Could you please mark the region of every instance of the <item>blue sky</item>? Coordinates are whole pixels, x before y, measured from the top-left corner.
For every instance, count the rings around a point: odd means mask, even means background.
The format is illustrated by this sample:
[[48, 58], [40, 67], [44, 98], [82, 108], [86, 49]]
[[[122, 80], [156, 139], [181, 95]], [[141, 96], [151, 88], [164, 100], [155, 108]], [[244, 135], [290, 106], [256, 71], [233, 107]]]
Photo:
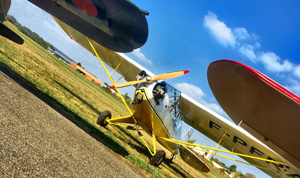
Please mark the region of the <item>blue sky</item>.
[[[144, 46], [127, 55], [152, 72], [158, 74], [174, 71], [189, 69], [190, 73], [181, 77], [169, 80], [168, 82], [196, 100], [229, 119], [216, 101], [208, 85], [206, 71], [209, 64], [217, 59], [232, 59], [253, 67], [287, 88], [299, 96], [300, 92], [300, 33], [300, 1], [296, 0], [283, 1], [275, 0], [251, 0], [238, 1], [234, 0], [199, 1], [143, 0], [133, 0], [139, 7], [151, 13], [147, 17], [149, 28], [149, 35], [148, 40]], [[63, 32], [50, 15], [24, 0], [12, 0], [12, 4], [9, 14], [13, 15], [21, 24], [30, 28], [76, 61], [81, 63], [88, 70], [103, 80], [110, 83], [96, 58], [72, 40]], [[243, 173], [251, 172], [258, 177], [268, 177], [263, 173], [255, 168], [233, 162], [224, 161], [227, 165], [236, 164]], [[201, 136], [197, 139], [212, 146], [209, 141]], [[121, 91], [131, 93], [132, 88], [126, 88]]]

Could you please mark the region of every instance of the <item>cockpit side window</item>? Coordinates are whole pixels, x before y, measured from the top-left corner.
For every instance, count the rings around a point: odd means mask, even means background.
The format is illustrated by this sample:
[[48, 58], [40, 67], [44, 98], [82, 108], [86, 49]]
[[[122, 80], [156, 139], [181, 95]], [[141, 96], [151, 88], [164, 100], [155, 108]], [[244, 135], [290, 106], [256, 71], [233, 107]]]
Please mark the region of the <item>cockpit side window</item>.
[[153, 92], [154, 99], [157, 105], [159, 105], [159, 99], [163, 99], [165, 97], [166, 91], [166, 84], [162, 82], [163, 83], [158, 83], [154, 86], [153, 90], [152, 94]]
[[168, 95], [170, 101], [170, 107], [169, 107], [175, 130], [175, 131], [181, 128], [181, 123], [182, 121], [181, 116], [180, 105], [179, 101], [181, 96], [181, 92], [170, 85], [166, 83], [166, 91]]

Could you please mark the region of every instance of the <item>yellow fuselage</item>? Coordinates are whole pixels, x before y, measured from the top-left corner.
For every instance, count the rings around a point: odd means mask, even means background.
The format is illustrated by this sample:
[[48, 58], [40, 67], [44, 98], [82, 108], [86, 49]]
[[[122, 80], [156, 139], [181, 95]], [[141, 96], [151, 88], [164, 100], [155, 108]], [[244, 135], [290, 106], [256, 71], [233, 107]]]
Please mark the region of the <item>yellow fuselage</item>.
[[170, 116], [169, 112], [169, 105], [168, 98], [164, 99], [167, 101], [161, 101], [159, 105], [155, 103], [153, 98], [151, 85], [147, 87], [143, 86], [139, 88], [135, 91], [134, 103], [135, 101], [134, 107], [134, 111], [133, 115], [137, 122], [139, 126], [141, 126], [145, 131], [151, 135], [152, 135], [154, 131], [154, 134], [156, 138], [162, 145], [175, 154], [177, 149], [173, 143], [167, 142], [163, 140], [159, 139], [160, 137], [167, 138], [172, 138], [176, 137], [175, 134], [171, 119], [171, 116], [167, 121], [162, 115], [166, 116]]

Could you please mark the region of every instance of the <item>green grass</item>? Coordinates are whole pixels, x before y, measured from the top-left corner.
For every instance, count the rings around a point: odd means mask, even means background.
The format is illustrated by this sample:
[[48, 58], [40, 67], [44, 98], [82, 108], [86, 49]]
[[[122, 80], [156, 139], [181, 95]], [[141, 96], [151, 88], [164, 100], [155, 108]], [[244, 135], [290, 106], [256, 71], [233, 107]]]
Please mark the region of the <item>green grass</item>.
[[[113, 117], [116, 117], [128, 115], [128, 112], [123, 104], [117, 99], [111, 95], [107, 94], [102, 88], [94, 84], [81, 75], [29, 38], [16, 30], [16, 31], [26, 42], [22, 45], [18, 45], [0, 36], [0, 65], [4, 67], [27, 84], [35, 94], [93, 137], [104, 144], [126, 160], [131, 165], [140, 171], [147, 177], [215, 177], [211, 173], [203, 175], [199, 172], [189, 166], [181, 160], [179, 156], [174, 159], [174, 163], [170, 163], [165, 160], [160, 167], [155, 167], [149, 164], [150, 155], [147, 149], [142, 143], [136, 132], [125, 129], [117, 126], [109, 125], [105, 128], [101, 128], [96, 124], [96, 120], [100, 112], [104, 110], [110, 110]], [[151, 136], [144, 134], [147, 142], [151, 143]], [[158, 149], [164, 149], [167, 153], [167, 157], [171, 154], [158, 144]], [[4, 23], [9, 27], [14, 29], [9, 23]]]
[[224, 178], [224, 176], [223, 176], [218, 172], [213, 169], [209, 169], [212, 171], [210, 171], [215, 177], [220, 178]]
[[160, 172], [153, 168], [153, 166], [150, 166], [149, 163], [144, 161], [145, 160], [140, 159], [135, 156], [131, 154], [130, 153], [127, 157], [129, 161], [133, 163], [133, 165], [137, 167], [147, 171], [147, 172], [151, 174], [157, 178], [162, 178], [166, 176], [162, 176]]

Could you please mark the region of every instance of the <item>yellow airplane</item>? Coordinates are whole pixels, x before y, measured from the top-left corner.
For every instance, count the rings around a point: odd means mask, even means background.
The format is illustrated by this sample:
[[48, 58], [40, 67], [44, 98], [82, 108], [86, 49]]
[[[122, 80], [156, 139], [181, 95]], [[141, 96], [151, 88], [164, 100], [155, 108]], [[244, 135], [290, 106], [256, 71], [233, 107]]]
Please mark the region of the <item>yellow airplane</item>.
[[[128, 124], [127, 129], [136, 130], [152, 156], [149, 162], [156, 167], [162, 163], [166, 156], [164, 151], [155, 149], [158, 141], [172, 153], [171, 160], [175, 154], [179, 154], [182, 159], [194, 168], [207, 173], [209, 169], [199, 157], [192, 150], [202, 148], [213, 150], [215, 155], [223, 157], [257, 167], [272, 177], [287, 177], [300, 178], [299, 140], [300, 130], [300, 98], [256, 70], [235, 61], [223, 60], [213, 62], [208, 69], [208, 81], [213, 92], [220, 104], [236, 124], [231, 122], [207, 108], [165, 82], [164, 80], [186, 74], [189, 70], [168, 73], [160, 75], [155, 75], [125, 55], [117, 53], [103, 47], [99, 44], [63, 22], [56, 20], [62, 29], [78, 43], [97, 56], [110, 79], [116, 91], [120, 94], [118, 88], [130, 85], [136, 86], [133, 103], [134, 111], [130, 110], [123, 98], [124, 103], [127, 107], [130, 114], [124, 117], [114, 118], [109, 111], [103, 111], [99, 116], [97, 123], [104, 127], [108, 124]], [[180, 132], [183, 121], [216, 142], [217, 146], [213, 148], [191, 143], [181, 140]], [[142, 128], [153, 137], [152, 149], [144, 140], [143, 135], [138, 131]], [[219, 154], [220, 152], [237, 155], [248, 162], [238, 160]], [[112, 78], [116, 71], [123, 77], [115, 81]], [[103, 63], [115, 70], [110, 75]], [[121, 84], [114, 84], [122, 78], [128, 82]], [[220, 150], [220, 146], [232, 151]], [[281, 106], [283, 101], [287, 106]], [[275, 127], [271, 126], [275, 121]], [[282, 125], [281, 129], [278, 124]]]
[[[119, 0], [100, 0], [96, 1], [86, 0], [28, 0], [32, 3], [54, 16], [55, 20], [70, 37], [91, 52], [97, 56], [116, 90], [120, 95], [130, 114], [124, 117], [113, 118], [109, 111], [102, 112], [97, 119], [97, 123], [104, 127], [108, 124], [128, 124], [127, 128], [137, 131], [152, 156], [150, 163], [155, 166], [159, 166], [167, 156], [164, 151], [155, 149], [158, 141], [172, 153], [171, 160], [175, 154], [179, 154], [182, 159], [194, 168], [207, 173], [209, 169], [204, 163], [192, 150], [203, 148], [214, 151], [214, 155], [230, 159], [257, 167], [272, 177], [285, 177], [300, 178], [300, 98], [261, 73], [250, 67], [232, 60], [221, 60], [211, 63], [207, 71], [209, 84], [218, 102], [235, 123], [231, 122], [207, 108], [165, 82], [164, 80], [180, 76], [189, 72], [188, 70], [173, 72], [156, 76], [126, 56], [112, 51], [128, 52], [141, 47], [148, 39], [148, 26], [145, 16], [148, 12], [139, 8], [129, 1]], [[194, 144], [183, 140], [180, 133], [183, 121], [219, 144], [215, 148]], [[3, 24], [12, 0], [0, 0], [0, 34], [20, 44], [24, 43], [22, 39]], [[136, 86], [133, 104], [134, 111], [130, 110], [118, 89], [130, 85]], [[152, 136], [153, 144], [152, 150], [141, 135], [140, 127]], [[121, 79], [115, 81], [111, 79], [116, 71], [128, 82], [121, 84], [114, 84]], [[237, 155], [248, 162], [238, 160], [219, 154], [221, 152]], [[103, 62], [115, 70], [109, 75]], [[220, 145], [232, 151], [220, 150]]]

